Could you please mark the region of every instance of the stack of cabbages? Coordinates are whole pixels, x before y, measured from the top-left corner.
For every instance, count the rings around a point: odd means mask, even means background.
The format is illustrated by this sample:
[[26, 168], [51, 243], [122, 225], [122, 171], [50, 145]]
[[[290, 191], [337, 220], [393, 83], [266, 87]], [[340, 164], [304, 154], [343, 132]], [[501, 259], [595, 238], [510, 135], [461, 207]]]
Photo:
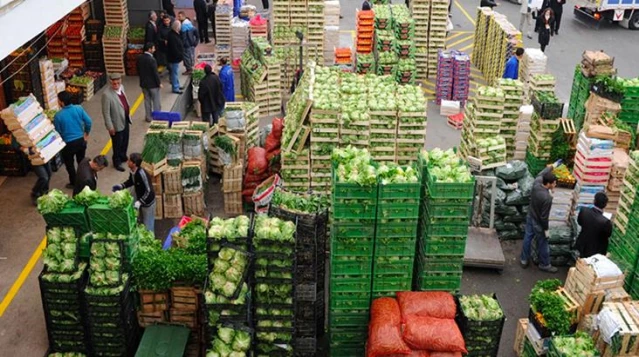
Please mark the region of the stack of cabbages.
[[[500, 240], [508, 240], [523, 239], [524, 234], [526, 217], [528, 213], [531, 192], [534, 181], [534, 177], [529, 173], [526, 162], [515, 160], [493, 170], [486, 170], [481, 173], [482, 176], [495, 176], [497, 180], [495, 192], [495, 210], [494, 227], [499, 235]], [[490, 209], [492, 190], [492, 183], [481, 184], [484, 188], [481, 199], [478, 196], [474, 204], [482, 206], [474, 209], [481, 209], [481, 227], [488, 227], [490, 220]]]

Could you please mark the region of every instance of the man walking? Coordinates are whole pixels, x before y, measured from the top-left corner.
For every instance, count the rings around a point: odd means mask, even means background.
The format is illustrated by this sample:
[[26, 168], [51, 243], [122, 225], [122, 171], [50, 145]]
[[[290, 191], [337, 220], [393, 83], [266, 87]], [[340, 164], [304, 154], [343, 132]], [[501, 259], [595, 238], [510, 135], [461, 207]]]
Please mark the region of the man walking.
[[532, 39], [531, 27], [532, 19], [532, 10], [530, 6], [529, 0], [521, 0], [520, 13], [520, 18], [519, 31], [523, 34], [525, 33], [528, 38]]
[[141, 168], [142, 161], [142, 157], [140, 153], [132, 153], [129, 157], [127, 164], [131, 172], [127, 181], [113, 186], [113, 192], [132, 187], [134, 187], [135, 198], [136, 200], [134, 204], [135, 209], [139, 209], [138, 222], [144, 224], [149, 231], [154, 232], [154, 226], [156, 202], [155, 194], [151, 182], [151, 178], [147, 172]]
[[506, 64], [504, 73], [503, 78], [517, 80], [519, 72], [519, 63], [523, 56], [524, 52], [524, 48], [519, 47], [516, 50], [514, 55], [510, 57]]
[[217, 75], [213, 72], [210, 65], [205, 65], [205, 77], [201, 80], [198, 92], [198, 99], [201, 106], [202, 120], [209, 123], [211, 126], [217, 123], [220, 115], [225, 105], [225, 100], [220, 80]]
[[182, 94], [183, 92], [179, 82], [178, 76], [179, 66], [184, 59], [184, 45], [180, 35], [181, 24], [177, 20], [172, 23], [170, 32], [169, 33], [167, 41], [167, 60], [169, 64], [170, 78], [172, 86], [172, 92], [178, 94]]
[[116, 170], [123, 172], [125, 171], [121, 164], [127, 161], [127, 154], [129, 139], [130, 124], [132, 124], [130, 116], [130, 106], [123, 87], [121, 83], [121, 74], [110, 74], [110, 87], [106, 89], [102, 96], [102, 111], [106, 127], [111, 137], [113, 149], [113, 164]]
[[233, 70], [228, 63], [228, 58], [224, 57], [219, 60], [220, 72], [219, 79], [221, 83], [224, 95], [226, 102], [235, 102], [234, 75]]
[[196, 15], [196, 19], [198, 24], [199, 40], [200, 43], [210, 43], [208, 35], [208, 20], [207, 5], [205, 0], [194, 0], [193, 5], [194, 3], [194, 8]]
[[92, 191], [97, 189], [97, 173], [107, 167], [108, 167], [108, 161], [104, 155], [99, 155], [92, 159], [86, 158], [81, 161], [78, 167], [75, 183], [73, 189], [73, 196], [79, 194], [85, 187], [89, 187]]
[[211, 22], [213, 38], [216, 40], [215, 16], [215, 12], [217, 3], [217, 0], [207, 0], [207, 13], [209, 18]]
[[178, 18], [181, 23], [181, 33], [184, 49], [184, 65], [186, 70], [182, 75], [190, 75], [192, 72], [195, 60], [195, 49], [199, 43], [199, 37], [198, 32], [191, 22], [186, 16], [184, 12], [178, 12]]
[[160, 80], [157, 68], [157, 63], [154, 57], [155, 50], [155, 46], [152, 42], [145, 43], [144, 50], [146, 52], [138, 56], [137, 63], [137, 68], [140, 84], [144, 97], [145, 113], [147, 122], [152, 122], [152, 111], [161, 111], [160, 88], [163, 87]]
[[563, 11], [563, 7], [566, 2], [566, 0], [549, 0], [549, 7], [553, 10], [554, 14], [554, 19], [555, 19], [553, 31], [555, 35], [558, 35], [558, 31], [560, 27]]
[[68, 174], [69, 182], [66, 187], [72, 189], [76, 178], [76, 170], [74, 160], [79, 164], [85, 157], [88, 139], [92, 126], [92, 120], [81, 106], [72, 104], [72, 95], [66, 91], [58, 93], [58, 98], [59, 104], [62, 109], [54, 115], [54, 126], [56, 130], [61, 136], [66, 145], [62, 150], [61, 155]]
[[606, 255], [608, 250], [609, 239], [612, 233], [612, 222], [603, 214], [608, 202], [608, 198], [604, 192], [597, 192], [594, 198], [594, 207], [591, 208], [587, 207], [582, 208], [579, 213], [577, 222], [581, 226], [581, 230], [576, 242], [575, 248], [579, 251], [581, 258], [586, 258], [596, 254]]
[[531, 200], [528, 215], [526, 219], [525, 233], [523, 247], [520, 258], [521, 267], [528, 268], [531, 251], [531, 245], [534, 239], [537, 243], [537, 249], [539, 260], [539, 269], [544, 272], [557, 273], [557, 268], [552, 266], [550, 262], [550, 255], [548, 242], [549, 236], [549, 217], [553, 199], [551, 192], [556, 186], [556, 177], [552, 171], [556, 164], [552, 164], [545, 168], [537, 177], [534, 182], [531, 194]]

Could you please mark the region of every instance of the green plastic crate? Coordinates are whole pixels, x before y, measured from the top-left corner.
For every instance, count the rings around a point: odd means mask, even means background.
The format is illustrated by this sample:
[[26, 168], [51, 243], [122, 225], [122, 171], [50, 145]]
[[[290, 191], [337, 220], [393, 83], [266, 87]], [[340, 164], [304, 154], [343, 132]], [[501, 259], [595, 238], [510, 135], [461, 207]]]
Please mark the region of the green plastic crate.
[[449, 256], [454, 255], [459, 255], [463, 256], [465, 252], [466, 243], [466, 239], [456, 239], [454, 240], [450, 238], [424, 238], [421, 244], [422, 254], [427, 255], [445, 255]]
[[375, 230], [376, 232], [376, 237], [417, 237], [418, 220], [413, 221], [391, 222], [391, 223], [379, 221], [377, 222]]
[[422, 225], [422, 233], [429, 237], [467, 237], [469, 228], [469, 225], [462, 225], [432, 224], [426, 224], [425, 221]]
[[410, 273], [406, 274], [397, 275], [393, 274], [385, 275], [374, 275], [372, 288], [372, 292], [404, 291], [410, 291], [412, 283], [412, 275], [413, 277], [412, 270]]
[[422, 221], [427, 225], [455, 225], [468, 226], [470, 221], [470, 216], [466, 217], [436, 217], [431, 215], [428, 209], [428, 206], [425, 206], [423, 210]]
[[331, 343], [330, 350], [330, 357], [342, 357], [365, 356], [365, 341], [360, 343], [356, 346], [333, 346]]
[[377, 257], [409, 256], [415, 254], [416, 244], [416, 237], [381, 237], [377, 236], [375, 243], [374, 256]]
[[353, 275], [346, 278], [332, 274], [331, 273], [330, 282], [330, 293], [349, 292], [370, 292], [372, 284], [371, 275]]
[[451, 199], [473, 199], [475, 188], [475, 180], [473, 176], [471, 183], [455, 183], [437, 182], [435, 178], [429, 172], [427, 165], [421, 154], [418, 159], [418, 170], [422, 176], [422, 182], [426, 187], [429, 195], [434, 198]]
[[369, 316], [370, 314], [368, 309], [358, 311], [353, 309], [346, 309], [342, 310], [338, 309], [330, 309], [329, 316], [329, 326], [334, 327], [350, 327], [367, 326], [369, 321]]
[[373, 273], [376, 274], [383, 274], [408, 273], [412, 273], [414, 264], [414, 255], [408, 255], [406, 256], [384, 257], [377, 256], [374, 258]]
[[330, 308], [335, 309], [369, 309], [371, 302], [371, 296], [370, 292], [331, 292], [329, 299], [330, 303]]
[[380, 220], [394, 219], [398, 219], [417, 220], [420, 212], [419, 201], [416, 200], [414, 204], [400, 203], [386, 203], [378, 205], [377, 219]]
[[94, 232], [104, 233], [123, 234], [125, 235], [130, 234], [135, 230], [136, 224], [136, 215], [135, 210], [132, 204], [126, 208], [122, 208], [114, 209], [110, 207], [107, 201], [102, 201], [88, 207], [87, 211], [91, 225], [91, 230]]
[[349, 183], [339, 182], [336, 178], [335, 168], [333, 168], [332, 173], [332, 194], [335, 199], [358, 199], [371, 200], [376, 202], [378, 194], [378, 185], [376, 184], [369, 186], [364, 186], [354, 183]]
[[460, 290], [461, 285], [461, 281], [462, 273], [436, 273], [434, 274], [425, 272], [418, 277], [418, 289], [424, 291], [445, 291], [456, 292]]
[[437, 200], [427, 199], [424, 202], [425, 207], [423, 208], [427, 211], [430, 218], [467, 218], [469, 221], [472, 213], [472, 206], [470, 201], [466, 203], [459, 204], [443, 203], [439, 203]]
[[341, 327], [329, 326], [329, 338], [332, 345], [338, 346], [358, 344], [366, 341], [368, 337], [368, 327], [363, 327], [359, 326], [355, 327]]
[[461, 273], [463, 269], [463, 257], [459, 256], [430, 256], [421, 256], [419, 264], [423, 272], [448, 272]]
[[91, 231], [87, 214], [87, 210], [85, 206], [79, 205], [72, 201], [68, 201], [60, 212], [54, 213], [44, 214], [43, 217], [48, 227], [74, 227], [79, 233], [83, 234]]
[[338, 260], [333, 257], [331, 259], [331, 274], [338, 275], [364, 274], [368, 274], [368, 275], [372, 273], [372, 259], [358, 260]]
[[413, 200], [419, 200], [421, 191], [421, 187], [420, 182], [419, 171], [417, 171], [418, 178], [418, 182], [414, 183], [393, 183], [384, 185], [380, 183], [378, 190], [378, 201], [387, 200]]
[[335, 222], [332, 226], [332, 232], [336, 235], [340, 237], [362, 238], [366, 238], [373, 237], [375, 233], [376, 226], [372, 224], [365, 224], [357, 222]]
[[374, 222], [377, 212], [377, 204], [373, 201], [360, 202], [358, 201], [346, 203], [340, 203], [335, 200], [332, 207], [333, 217], [336, 221], [344, 220], [359, 221], [369, 221]]
[[344, 237], [337, 235], [334, 231], [331, 234], [331, 255], [338, 256], [372, 257], [374, 252], [374, 236], [354, 238], [356, 237]]

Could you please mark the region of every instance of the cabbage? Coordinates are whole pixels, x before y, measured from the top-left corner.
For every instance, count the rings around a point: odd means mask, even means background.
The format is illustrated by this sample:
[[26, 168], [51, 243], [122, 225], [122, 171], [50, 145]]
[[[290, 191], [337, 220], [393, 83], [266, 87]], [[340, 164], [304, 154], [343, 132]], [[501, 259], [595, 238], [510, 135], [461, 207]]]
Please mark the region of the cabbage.
[[76, 203], [80, 205], [89, 206], [93, 205], [97, 201], [101, 198], [101, 194], [97, 190], [95, 191], [90, 189], [89, 186], [85, 186], [83, 190], [73, 198]]
[[60, 212], [64, 207], [70, 200], [69, 196], [60, 190], [58, 189], [52, 189], [49, 193], [38, 198], [37, 203], [37, 207], [39, 212], [44, 215], [47, 214]]
[[225, 327], [218, 327], [218, 331], [217, 334], [220, 339], [226, 344], [231, 344], [234, 338], [235, 333], [234, 329]]

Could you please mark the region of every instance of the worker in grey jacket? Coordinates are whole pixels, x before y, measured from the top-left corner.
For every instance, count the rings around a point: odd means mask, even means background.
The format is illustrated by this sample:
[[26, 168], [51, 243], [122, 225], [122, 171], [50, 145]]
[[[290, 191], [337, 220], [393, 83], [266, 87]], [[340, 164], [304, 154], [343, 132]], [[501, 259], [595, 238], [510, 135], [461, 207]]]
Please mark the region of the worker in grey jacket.
[[557, 268], [552, 266], [550, 262], [550, 256], [548, 240], [549, 238], [549, 217], [553, 200], [552, 191], [556, 186], [557, 179], [553, 172], [556, 163], [545, 168], [535, 179], [532, 190], [529, 211], [526, 221], [524, 241], [520, 261], [523, 268], [528, 268], [531, 251], [531, 245], [534, 239], [536, 239], [539, 262], [538, 268], [544, 272], [557, 273]]
[[102, 106], [102, 111], [106, 127], [111, 137], [113, 149], [113, 164], [116, 169], [121, 172], [126, 171], [121, 165], [128, 161], [127, 153], [129, 141], [129, 128], [132, 123], [130, 116], [130, 106], [121, 81], [121, 75], [113, 73], [109, 76], [111, 85], [104, 91], [101, 102]]

